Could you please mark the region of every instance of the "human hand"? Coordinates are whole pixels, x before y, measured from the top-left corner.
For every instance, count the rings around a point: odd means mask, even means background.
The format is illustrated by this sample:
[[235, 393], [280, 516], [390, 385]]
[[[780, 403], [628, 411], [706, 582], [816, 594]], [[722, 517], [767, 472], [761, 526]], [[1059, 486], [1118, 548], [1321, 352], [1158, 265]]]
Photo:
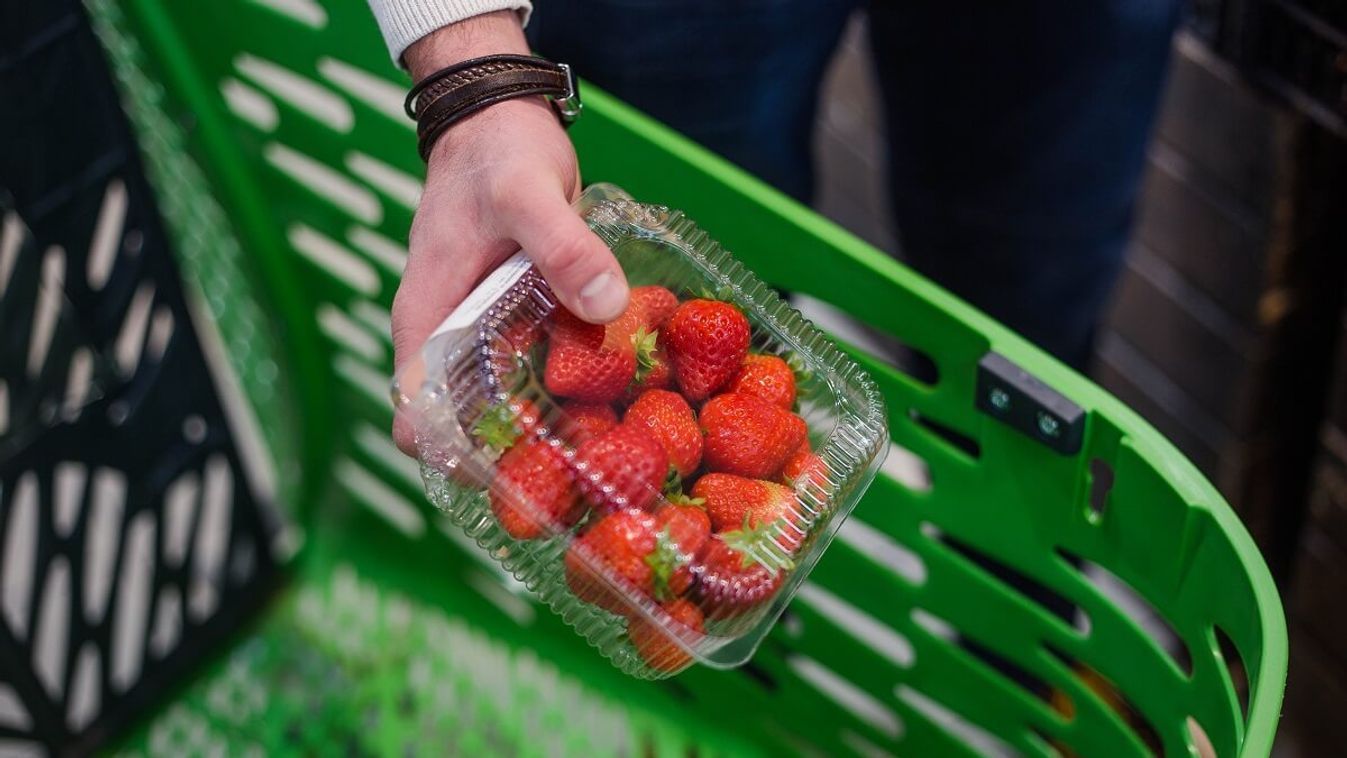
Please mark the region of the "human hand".
[[[581, 188], [575, 152], [551, 106], [540, 96], [505, 101], [489, 107], [454, 125], [439, 138], [429, 157], [424, 191], [409, 234], [409, 259], [391, 309], [395, 370], [399, 369], [482, 278], [520, 248], [524, 249], [563, 305], [584, 320], [602, 324], [615, 318], [627, 307], [628, 288], [624, 274], [609, 250], [590, 230], [570, 206]], [[415, 81], [460, 60], [496, 53], [529, 53], [518, 19], [512, 11], [481, 15], [447, 27], [411, 45], [404, 56]], [[405, 454], [416, 455], [413, 432], [400, 415], [394, 425], [394, 439]]]

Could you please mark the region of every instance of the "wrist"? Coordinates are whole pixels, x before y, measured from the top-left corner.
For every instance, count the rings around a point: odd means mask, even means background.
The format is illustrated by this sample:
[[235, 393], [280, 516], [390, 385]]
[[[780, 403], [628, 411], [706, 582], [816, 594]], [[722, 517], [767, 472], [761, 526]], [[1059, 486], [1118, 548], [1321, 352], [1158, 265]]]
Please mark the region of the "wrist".
[[427, 165], [433, 167], [449, 164], [458, 156], [469, 155], [481, 160], [482, 165], [491, 161], [493, 154], [502, 149], [500, 135], [526, 132], [535, 136], [553, 133], [561, 140], [567, 140], [564, 129], [552, 108], [540, 96], [508, 100], [497, 103], [478, 112], [442, 132], [435, 140], [426, 159]]
[[406, 49], [404, 59], [413, 80], [418, 82], [436, 71], [462, 61], [481, 56], [506, 53], [526, 55], [530, 53], [517, 12], [505, 10], [479, 15], [444, 27], [418, 40]]

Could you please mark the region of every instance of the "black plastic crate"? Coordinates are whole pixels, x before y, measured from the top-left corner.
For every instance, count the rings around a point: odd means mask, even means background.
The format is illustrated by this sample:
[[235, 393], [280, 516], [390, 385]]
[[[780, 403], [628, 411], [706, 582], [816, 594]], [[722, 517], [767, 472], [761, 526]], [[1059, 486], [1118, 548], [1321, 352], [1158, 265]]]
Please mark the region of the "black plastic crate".
[[172, 689], [264, 600], [280, 575], [275, 547], [281, 524], [246, 468], [216, 385], [221, 366], [210, 364], [173, 255], [101, 52], [78, 1], [0, 2], [0, 256], [0, 755], [83, 755], [94, 751]]

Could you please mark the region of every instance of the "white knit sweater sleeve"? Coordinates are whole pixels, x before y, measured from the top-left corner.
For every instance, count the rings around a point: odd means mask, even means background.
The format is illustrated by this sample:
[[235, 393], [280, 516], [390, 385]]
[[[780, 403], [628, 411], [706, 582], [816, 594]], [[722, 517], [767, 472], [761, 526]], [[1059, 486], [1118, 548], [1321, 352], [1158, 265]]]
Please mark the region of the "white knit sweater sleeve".
[[530, 0], [368, 0], [393, 60], [400, 66], [404, 50], [419, 39], [447, 25], [478, 15], [501, 10], [515, 10], [521, 14], [521, 19], [525, 24], [532, 8]]

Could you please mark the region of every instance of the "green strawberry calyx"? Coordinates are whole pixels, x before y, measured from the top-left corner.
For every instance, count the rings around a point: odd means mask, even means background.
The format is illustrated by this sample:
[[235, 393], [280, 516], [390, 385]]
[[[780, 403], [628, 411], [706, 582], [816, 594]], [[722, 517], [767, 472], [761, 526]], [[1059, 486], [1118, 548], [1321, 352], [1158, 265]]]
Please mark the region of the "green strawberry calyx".
[[789, 476], [783, 477], [783, 484], [791, 489], [801, 490], [802, 485], [812, 478], [822, 475], [825, 471], [821, 469], [824, 465], [816, 457], [803, 467], [795, 476]]
[[489, 407], [474, 426], [472, 432], [486, 448], [495, 453], [500, 454], [511, 448], [522, 434], [523, 430], [517, 422], [517, 414], [509, 402], [499, 402]]
[[[782, 356], [783, 359], [794, 374], [796, 386], [800, 387], [805, 385], [812, 381], [813, 375], [811, 371], [800, 354], [792, 351]], [[800, 409], [800, 400], [798, 395], [793, 407], [794, 412], [799, 413]]]
[[656, 549], [644, 558], [645, 562], [652, 570], [652, 588], [655, 599], [660, 602], [667, 602], [675, 596], [670, 584], [675, 573], [687, 562], [687, 557], [682, 554], [667, 527], [656, 534]]
[[683, 485], [681, 476], [675, 466], [670, 463], [662, 489], [662, 493], [672, 502], [672, 498], [682, 494]]
[[670, 505], [682, 507], [694, 507], [700, 509], [705, 510], [705, 499], [691, 497], [680, 492], [666, 497], [667, 500]]
[[725, 545], [742, 555], [741, 568], [747, 569], [759, 564], [765, 568], [774, 576], [780, 571], [795, 569], [795, 562], [780, 545], [778, 538], [786, 526], [785, 517], [754, 526], [752, 525], [750, 515], [746, 513], [741, 530], [724, 532], [720, 536]]
[[637, 366], [633, 382], [638, 384], [644, 381], [660, 364], [661, 359], [657, 355], [659, 330], [647, 331], [645, 327], [641, 325], [632, 336], [632, 342], [636, 352]]
[[804, 359], [799, 353], [793, 351], [789, 351], [782, 357], [788, 367], [794, 371], [798, 378], [802, 378], [806, 379], [812, 376]]
[[684, 491], [682, 477], [671, 463], [662, 489], [662, 493], [667, 503], [676, 506], [695, 507], [705, 510], [705, 498], [688, 496]]
[[705, 286], [700, 288], [693, 293], [697, 299], [715, 301], [729, 301], [733, 294], [733, 290], [727, 285], [721, 284], [713, 288], [709, 286]]

